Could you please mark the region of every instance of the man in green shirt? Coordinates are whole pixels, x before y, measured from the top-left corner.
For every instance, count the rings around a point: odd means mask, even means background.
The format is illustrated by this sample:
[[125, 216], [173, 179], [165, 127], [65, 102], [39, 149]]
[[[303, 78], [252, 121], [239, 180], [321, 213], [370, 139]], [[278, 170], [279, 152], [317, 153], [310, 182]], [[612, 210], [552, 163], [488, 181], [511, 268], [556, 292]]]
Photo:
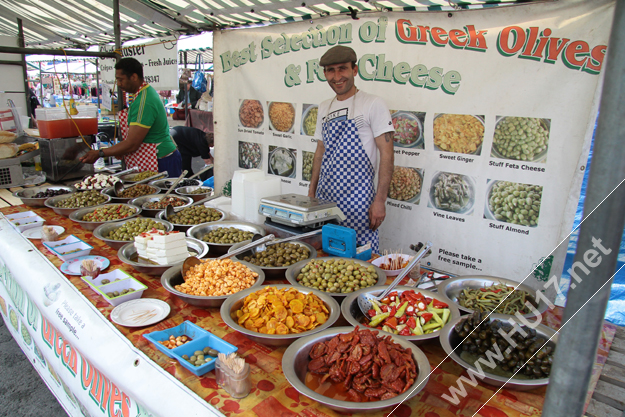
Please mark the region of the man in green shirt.
[[169, 127], [166, 112], [157, 91], [143, 80], [143, 68], [141, 63], [133, 58], [123, 58], [115, 65], [117, 85], [124, 91], [134, 95], [134, 99], [129, 105], [127, 118], [128, 132], [125, 138], [120, 143], [108, 148], [89, 151], [80, 161], [87, 163], [94, 163], [99, 157], [114, 156], [119, 158], [126, 157], [127, 166], [129, 160], [140, 160], [144, 162], [150, 158], [150, 151], [156, 148], [156, 161], [146, 161], [147, 166], [153, 166], [157, 163], [159, 172], [166, 171], [172, 177], [180, 176], [182, 172], [182, 160], [181, 155], [169, 134]]

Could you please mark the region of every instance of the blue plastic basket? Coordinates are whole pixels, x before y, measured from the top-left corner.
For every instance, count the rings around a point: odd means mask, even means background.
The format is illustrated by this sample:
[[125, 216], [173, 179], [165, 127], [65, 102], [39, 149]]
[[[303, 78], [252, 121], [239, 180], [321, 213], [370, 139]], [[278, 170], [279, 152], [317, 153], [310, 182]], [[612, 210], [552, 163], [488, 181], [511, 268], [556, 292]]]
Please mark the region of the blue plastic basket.
[[211, 334], [206, 330], [189, 321], [185, 321], [177, 326], [167, 329], [144, 334], [143, 337], [152, 343], [153, 343], [156, 348], [168, 356], [173, 358], [174, 356], [172, 352], [175, 349], [169, 349], [159, 342], [168, 340], [171, 335], [175, 337], [186, 335], [193, 341], [209, 335]]
[[214, 369], [216, 362], [216, 357], [202, 366], [195, 366], [188, 361], [182, 358], [183, 355], [187, 355], [191, 357], [195, 351], [202, 350], [206, 347], [216, 350], [220, 353], [229, 354], [237, 351], [237, 347], [212, 334], [207, 332], [207, 336], [196, 339], [172, 350], [173, 358], [178, 360], [181, 365], [197, 376], [200, 376]]

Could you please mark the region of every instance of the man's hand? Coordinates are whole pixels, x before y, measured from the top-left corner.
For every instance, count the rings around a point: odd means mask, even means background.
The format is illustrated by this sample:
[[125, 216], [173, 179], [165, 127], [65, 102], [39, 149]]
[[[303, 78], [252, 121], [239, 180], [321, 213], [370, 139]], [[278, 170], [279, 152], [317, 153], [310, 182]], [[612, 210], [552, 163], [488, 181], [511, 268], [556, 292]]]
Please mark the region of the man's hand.
[[385, 201], [379, 201], [375, 200], [371, 205], [369, 211], [370, 229], [375, 231], [381, 225], [385, 218], [386, 213], [385, 206]]
[[214, 162], [213, 158], [209, 158], [207, 159], [203, 159], [203, 161], [204, 161], [206, 165], [214, 164]]
[[99, 159], [99, 152], [96, 150], [89, 150], [85, 155], [80, 158], [80, 161], [84, 163], [92, 164]]

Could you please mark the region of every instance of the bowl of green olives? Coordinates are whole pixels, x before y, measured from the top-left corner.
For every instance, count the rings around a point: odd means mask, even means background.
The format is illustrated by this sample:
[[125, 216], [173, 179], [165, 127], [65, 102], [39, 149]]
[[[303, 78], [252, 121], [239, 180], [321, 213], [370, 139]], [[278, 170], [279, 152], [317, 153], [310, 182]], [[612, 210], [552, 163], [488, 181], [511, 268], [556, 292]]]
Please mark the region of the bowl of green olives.
[[142, 233], [155, 229], [169, 232], [173, 230], [173, 225], [166, 221], [159, 219], [140, 217], [127, 220], [105, 223], [99, 226], [94, 230], [93, 235], [104, 242], [105, 244], [114, 249], [118, 249], [129, 242], [134, 241], [134, 237]]
[[72, 221], [79, 223], [85, 230], [94, 230], [99, 226], [103, 224], [137, 217], [141, 212], [141, 208], [128, 204], [119, 203], [117, 204], [109, 204], [93, 207], [86, 207], [72, 212], [69, 217]]
[[198, 201], [207, 197], [213, 194], [213, 188], [199, 185], [201, 186], [190, 186], [177, 188], [175, 191], [176, 194], [191, 197], [194, 201]]
[[105, 204], [109, 202], [111, 198], [110, 196], [101, 194], [99, 191], [93, 190], [88, 190], [90, 191], [78, 192], [67, 195], [61, 195], [49, 198], [44, 203], [45, 206], [52, 209], [55, 213], [67, 217], [76, 210], [87, 207], [92, 207]]
[[250, 223], [234, 221], [220, 221], [212, 223], [205, 223], [194, 226], [187, 230], [187, 236], [204, 241], [209, 247], [211, 256], [220, 256], [226, 253], [235, 244], [242, 242], [249, 243], [255, 233], [265, 237], [266, 233], [263, 227]]
[[146, 195], [158, 194], [160, 192], [160, 188], [153, 186], [145, 184], [138, 184], [127, 187], [123, 190], [119, 197], [115, 194], [114, 187], [108, 187], [101, 191], [101, 193], [111, 196], [111, 202], [118, 203], [128, 203], [132, 200], [138, 197]]
[[214, 208], [201, 205], [196, 205], [183, 208], [176, 208], [176, 214], [170, 218], [165, 218], [165, 210], [163, 210], [157, 214], [156, 218], [166, 220], [173, 224], [175, 230], [181, 231], [185, 232], [195, 225], [212, 222], [220, 222], [226, 219], [227, 215], [224, 211]]
[[350, 293], [362, 288], [385, 284], [387, 277], [383, 270], [367, 262], [356, 259], [339, 257], [326, 257], [316, 259], [300, 261], [289, 267], [285, 274], [287, 280], [293, 285], [298, 287], [302, 286], [328, 292], [340, 302]]
[[[157, 202], [163, 198], [165, 194], [160, 194], [156, 194], [146, 195], [130, 200], [129, 204], [142, 208], [142, 212], [143, 216], [150, 217], [156, 217], [159, 212], [163, 211], [164, 207], [162, 208], [149, 208], [147, 204]], [[181, 196], [176, 196], [177, 199], [183, 200], [183, 204], [178, 207], [187, 207], [191, 205], [194, 201], [191, 197]], [[172, 198], [171, 194], [168, 198]]]
[[[307, 243], [295, 241], [279, 243], [271, 245], [267, 245], [265, 250], [259, 251], [257, 247], [243, 253], [233, 256], [233, 258], [251, 263], [262, 268], [265, 274], [266, 280], [284, 280], [286, 271], [289, 267], [301, 261], [304, 262], [317, 257], [317, 252], [315, 248]], [[232, 246], [228, 251], [231, 252], [249, 243], [250, 242], [241, 242]]]
[[[160, 265], [147, 259], [139, 258], [133, 242], [129, 242], [119, 249], [117, 254], [120, 261], [131, 266], [139, 272], [154, 276], [159, 276], [175, 265], [180, 271], [181, 262], [176, 264]], [[187, 248], [190, 255], [199, 258], [204, 258], [209, 252], [208, 246], [203, 242], [199, 240], [187, 237], [186, 240]]]
[[[542, 324], [529, 328], [516, 323], [514, 326], [504, 319], [499, 319], [491, 316], [487, 318], [485, 313], [475, 313], [472, 315], [453, 318], [440, 332], [439, 336], [442, 347], [449, 357], [462, 367], [477, 374], [483, 372], [483, 382], [496, 387], [504, 387], [511, 390], [524, 391], [546, 386], [549, 382], [549, 376], [557, 341], [557, 336], [554, 330]], [[483, 366], [489, 363], [479, 358], [485, 354], [493, 360], [496, 366]], [[516, 346], [513, 348], [506, 339], [514, 339]], [[475, 365], [478, 361], [482, 362], [479, 370]], [[501, 333], [506, 334], [505, 340]]]

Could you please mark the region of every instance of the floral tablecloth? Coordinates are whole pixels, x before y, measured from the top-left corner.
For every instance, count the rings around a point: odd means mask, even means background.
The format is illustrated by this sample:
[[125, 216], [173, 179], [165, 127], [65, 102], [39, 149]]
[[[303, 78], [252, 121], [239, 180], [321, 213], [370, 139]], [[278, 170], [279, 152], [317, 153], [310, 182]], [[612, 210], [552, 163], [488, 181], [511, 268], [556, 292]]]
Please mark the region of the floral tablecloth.
[[[104, 256], [112, 262], [105, 272], [121, 268], [148, 286], [142, 297], [162, 299], [170, 305], [171, 312], [167, 319], [153, 326], [135, 329], [116, 325], [117, 329], [137, 347], [168, 372], [227, 416], [287, 417], [292, 416], [335, 416], [342, 415], [298, 393], [287, 381], [281, 370], [282, 357], [286, 348], [274, 348], [255, 343], [242, 334], [232, 330], [222, 321], [218, 308], [198, 308], [185, 303], [165, 290], [160, 283], [160, 277], [153, 277], [138, 272], [118, 259], [116, 250], [110, 248], [76, 223], [45, 208], [34, 208], [35, 212], [45, 219], [47, 224], [64, 226], [65, 231], [61, 238], [73, 234], [95, 247], [90, 254]], [[433, 417], [472, 416], [479, 410], [478, 415], [486, 417], [503, 417], [540, 416], [546, 388], [522, 392], [503, 389], [496, 393], [497, 389], [481, 382], [475, 388], [464, 384], [468, 394], [456, 406], [442, 398], [443, 393], [449, 395], [449, 387], [457, 385], [457, 379], [465, 370], [447, 357], [437, 340], [419, 346], [427, 356], [433, 371], [427, 384], [422, 391], [409, 401], [399, 406], [391, 415], [400, 417], [417, 416]], [[232, 399], [224, 390], [219, 389], [212, 371], [201, 377], [195, 376], [174, 360], [161, 353], [142, 337], [143, 334], [176, 326], [185, 320], [189, 320], [238, 347], [238, 352], [251, 366], [252, 391], [245, 399]], [[603, 327], [597, 360], [593, 371], [587, 404], [600, 375], [617, 327], [606, 322]], [[107, 319], [113, 308], [84, 282], [78, 276], [65, 276]], [[543, 323], [555, 329], [559, 328], [563, 309], [557, 308], [544, 314]], [[40, 240], [34, 240], [35, 245], [58, 268], [63, 262], [44, 248]], [[8, 214], [33, 209], [25, 206], [15, 206], [0, 209], [1, 213]], [[388, 415], [389, 411], [372, 415]]]

